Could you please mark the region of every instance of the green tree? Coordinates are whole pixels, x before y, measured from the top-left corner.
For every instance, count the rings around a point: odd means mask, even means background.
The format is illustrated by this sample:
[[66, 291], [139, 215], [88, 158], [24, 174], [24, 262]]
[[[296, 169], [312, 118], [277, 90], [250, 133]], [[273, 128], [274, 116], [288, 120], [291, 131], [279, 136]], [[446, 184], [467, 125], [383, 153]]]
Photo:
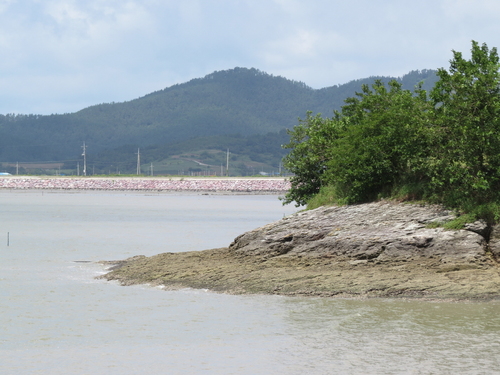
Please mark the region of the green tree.
[[314, 116], [308, 113], [307, 118], [289, 132], [291, 140], [285, 147], [292, 150], [285, 160], [285, 167], [295, 175], [291, 179], [292, 188], [284, 198], [285, 203], [296, 202], [302, 206], [322, 189], [328, 188], [328, 194], [333, 195], [333, 200], [339, 203], [352, 203], [366, 201], [382, 195], [389, 195], [398, 184], [417, 184], [423, 178], [419, 161], [427, 154], [426, 141], [422, 129], [427, 120], [429, 107], [425, 91], [418, 88], [415, 93], [402, 89], [402, 85], [396, 81], [389, 82], [389, 89], [378, 79], [372, 86], [362, 85], [362, 91], [354, 97], [346, 99], [341, 112], [336, 112], [332, 119], [323, 119], [320, 115]]
[[290, 179], [291, 185], [291, 189], [285, 196], [283, 200], [285, 205], [294, 201], [297, 206], [306, 204], [309, 199], [319, 192], [324, 182], [323, 177], [327, 164], [330, 159], [330, 155], [332, 143], [338, 136], [347, 123], [337, 112], [332, 119], [322, 118], [320, 114], [314, 116], [309, 111], [305, 120], [299, 120], [299, 125], [288, 131], [290, 138], [290, 143], [283, 145], [283, 148], [290, 149], [290, 153], [284, 157], [283, 162], [285, 169], [294, 174]]
[[333, 144], [325, 176], [326, 182], [331, 185], [338, 201], [342, 203], [354, 203], [372, 200], [378, 197], [392, 194], [394, 190], [406, 186], [419, 184], [423, 178], [423, 173], [420, 167], [421, 161], [427, 154], [426, 138], [423, 130], [428, 120], [429, 105], [426, 93], [418, 87], [414, 93], [408, 90], [403, 90], [401, 83], [394, 80], [388, 83], [388, 88], [379, 79], [370, 88], [363, 84], [361, 93], [357, 93], [357, 97], [347, 99], [342, 111], [343, 117], [347, 119], [349, 124], [341, 135]]
[[[329, 121], [309, 115], [306, 123], [291, 131], [292, 141], [286, 146], [292, 149], [288, 161], [289, 169], [295, 173], [292, 189], [284, 202], [294, 201], [301, 203], [310, 199], [319, 190], [328, 188], [328, 194], [334, 197], [330, 201], [348, 204], [372, 200], [379, 197], [401, 195], [402, 192], [469, 212], [476, 212], [480, 217], [500, 218], [500, 170], [500, 63], [496, 48], [488, 49], [486, 44], [480, 45], [473, 40], [470, 60], [464, 59], [461, 53], [454, 51], [449, 70], [441, 69], [437, 73], [439, 80], [431, 92], [430, 101], [420, 85], [414, 92], [402, 89], [400, 82], [392, 81], [387, 86], [378, 80], [370, 87], [363, 85], [361, 92], [346, 100], [341, 112]], [[333, 137], [328, 128], [335, 129]]]
[[454, 51], [449, 70], [438, 69], [439, 80], [430, 95], [434, 105], [434, 125], [432, 131], [432, 154], [427, 163], [432, 188], [435, 198], [453, 206], [473, 205], [500, 200], [500, 65], [496, 47], [489, 50], [486, 44], [480, 45], [473, 40], [470, 60], [464, 59], [461, 53]]

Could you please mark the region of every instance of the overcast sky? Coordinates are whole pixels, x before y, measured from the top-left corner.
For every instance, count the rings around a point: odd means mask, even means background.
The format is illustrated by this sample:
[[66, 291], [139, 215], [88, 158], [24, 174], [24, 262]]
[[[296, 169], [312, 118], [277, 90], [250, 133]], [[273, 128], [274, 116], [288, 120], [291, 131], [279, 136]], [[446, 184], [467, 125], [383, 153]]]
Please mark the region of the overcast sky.
[[374, 75], [400, 76], [412, 70], [448, 67], [452, 49], [463, 52], [468, 58], [472, 39], [491, 47], [500, 46], [500, 1], [496, 0], [249, 0], [0, 0], [0, 113], [46, 114], [74, 112], [94, 104], [127, 101], [166, 87], [204, 76], [214, 71], [239, 67], [256, 68], [268, 73], [303, 82], [314, 88], [322, 88]]

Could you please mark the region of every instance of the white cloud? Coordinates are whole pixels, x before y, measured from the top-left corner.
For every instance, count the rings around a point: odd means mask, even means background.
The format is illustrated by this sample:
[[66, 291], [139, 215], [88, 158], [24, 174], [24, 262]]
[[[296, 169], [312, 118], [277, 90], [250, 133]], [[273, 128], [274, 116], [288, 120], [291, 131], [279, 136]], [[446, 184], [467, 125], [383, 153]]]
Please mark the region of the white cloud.
[[301, 81], [316, 88], [328, 86], [372, 75], [401, 75], [411, 70], [447, 66], [452, 49], [468, 52], [472, 39], [498, 47], [500, 3], [486, 0], [422, 0], [418, 2], [407, 0], [352, 0], [348, 2], [336, 0], [191, 0], [0, 0], [0, 113], [16, 111], [49, 113], [73, 111], [85, 106], [103, 102], [129, 100], [156, 90], [219, 70], [240, 66], [257, 68], [270, 73]]

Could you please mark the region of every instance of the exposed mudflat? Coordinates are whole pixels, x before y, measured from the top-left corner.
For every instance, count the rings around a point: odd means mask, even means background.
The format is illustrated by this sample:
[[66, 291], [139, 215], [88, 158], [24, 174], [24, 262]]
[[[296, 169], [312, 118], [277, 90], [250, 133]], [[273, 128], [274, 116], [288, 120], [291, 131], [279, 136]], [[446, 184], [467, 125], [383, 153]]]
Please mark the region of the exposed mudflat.
[[498, 230], [479, 222], [470, 225], [469, 230], [447, 231], [440, 227], [436, 228], [428, 223], [452, 220], [453, 214], [438, 206], [399, 204], [388, 202], [379, 202], [364, 205], [341, 207], [325, 207], [296, 214], [239, 236], [229, 247], [195, 252], [165, 253], [150, 257], [135, 257], [121, 262], [108, 262], [116, 267], [102, 277], [108, 280], [117, 280], [123, 285], [142, 284], [161, 285], [168, 289], [183, 288], [196, 288], [235, 294], [265, 294], [356, 297], [403, 297], [437, 299], [496, 299], [500, 297], [500, 269], [496, 259], [497, 249], [493, 240]]
[[103, 276], [108, 280], [117, 280], [123, 285], [143, 284], [162, 285], [167, 289], [194, 288], [234, 294], [271, 294], [290, 295], [364, 297], [415, 297], [465, 299], [494, 299], [500, 296], [500, 269], [494, 264], [477, 265], [473, 264], [444, 265], [434, 259], [376, 264], [374, 260], [340, 261], [326, 256], [318, 257], [280, 256], [265, 260], [259, 257], [238, 257], [227, 248], [221, 248], [196, 252], [174, 253], [165, 253], [150, 257], [137, 258], [123, 263], [120, 267]]

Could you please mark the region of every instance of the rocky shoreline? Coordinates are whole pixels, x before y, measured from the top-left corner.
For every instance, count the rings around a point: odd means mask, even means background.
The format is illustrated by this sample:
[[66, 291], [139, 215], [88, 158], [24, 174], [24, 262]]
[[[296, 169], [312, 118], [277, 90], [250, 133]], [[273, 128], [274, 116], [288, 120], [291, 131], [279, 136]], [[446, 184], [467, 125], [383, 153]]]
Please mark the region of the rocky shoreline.
[[480, 221], [469, 224], [462, 230], [446, 230], [440, 225], [455, 218], [453, 213], [439, 206], [382, 201], [374, 203], [340, 207], [321, 207], [315, 210], [303, 211], [239, 236], [226, 248], [184, 253], [167, 253], [149, 257], [140, 256], [118, 262], [104, 262], [115, 266], [102, 278], [119, 281], [122, 285], [149, 284], [169, 289], [184, 288], [196, 288], [235, 294], [268, 294], [336, 297], [402, 297], [436, 299], [499, 299], [500, 295], [500, 227], [491, 227]]

